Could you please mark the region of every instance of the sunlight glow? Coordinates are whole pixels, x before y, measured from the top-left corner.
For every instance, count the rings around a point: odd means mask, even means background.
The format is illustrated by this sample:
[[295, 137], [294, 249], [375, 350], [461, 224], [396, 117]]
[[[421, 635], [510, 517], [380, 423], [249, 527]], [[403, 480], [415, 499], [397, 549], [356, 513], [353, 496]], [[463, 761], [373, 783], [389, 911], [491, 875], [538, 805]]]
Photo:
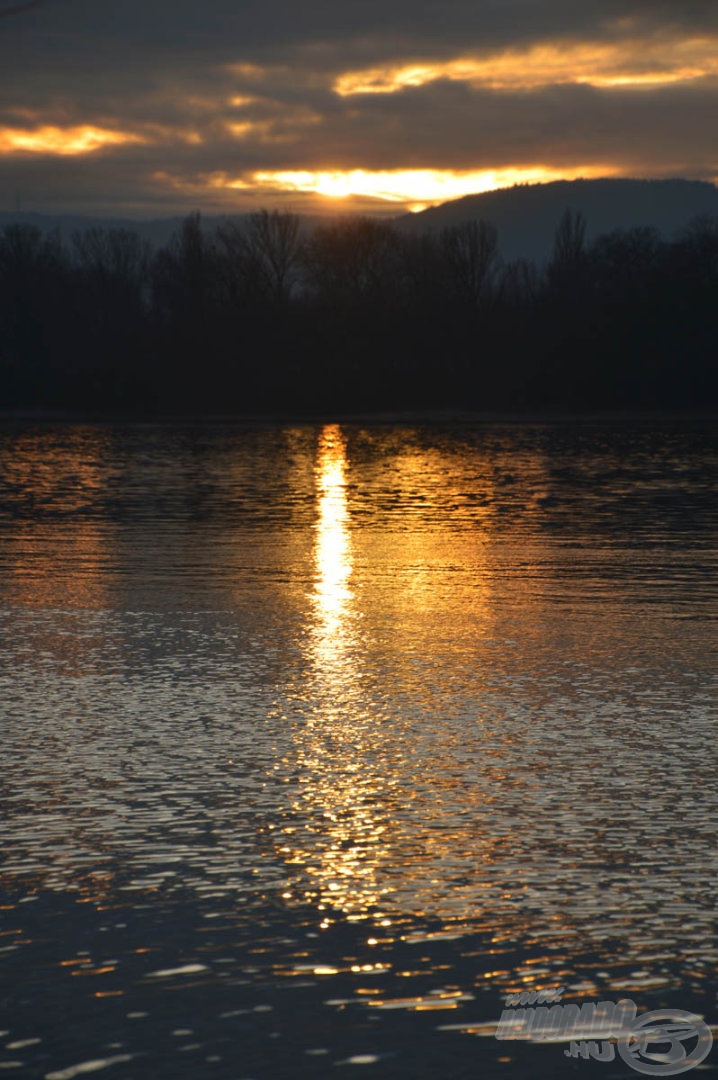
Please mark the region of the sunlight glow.
[[362, 94], [389, 94], [441, 80], [469, 83], [472, 87], [503, 91], [520, 91], [561, 84], [584, 84], [602, 88], [652, 88], [673, 83], [718, 76], [718, 38], [701, 37], [666, 41], [623, 41], [606, 43], [567, 42], [562, 44], [544, 43], [525, 49], [511, 49], [481, 56], [466, 56], [443, 62], [406, 63], [346, 72], [335, 81], [334, 89], [341, 97]]
[[[408, 203], [413, 210], [468, 195], [524, 183], [542, 183], [560, 179], [568, 179], [605, 177], [615, 174], [616, 170], [609, 166], [601, 165], [567, 169], [558, 169], [541, 166], [506, 168], [462, 172], [450, 170], [425, 169], [373, 171], [369, 170], [297, 171], [257, 172], [252, 177], [254, 184], [274, 190], [309, 192], [335, 199], [362, 196], [395, 203]], [[236, 183], [228, 181], [227, 186], [246, 186], [245, 182]]]
[[29, 130], [25, 129], [9, 128], [0, 129], [0, 153], [33, 153], [65, 156], [89, 154], [108, 146], [146, 142], [144, 138], [132, 133], [114, 131], [88, 126], [79, 126], [63, 128], [56, 126], [43, 126]]

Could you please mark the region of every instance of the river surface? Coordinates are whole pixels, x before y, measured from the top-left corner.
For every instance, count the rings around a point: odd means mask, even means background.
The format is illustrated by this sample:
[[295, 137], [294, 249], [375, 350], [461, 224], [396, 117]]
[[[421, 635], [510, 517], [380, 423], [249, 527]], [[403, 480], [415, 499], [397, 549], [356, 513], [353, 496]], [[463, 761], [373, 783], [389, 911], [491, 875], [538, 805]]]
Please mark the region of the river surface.
[[566, 1059], [563, 1044], [497, 1041], [494, 1032], [508, 992], [565, 986], [564, 1001], [634, 1000], [640, 1012], [670, 1005], [716, 1020], [718, 809], [715, 686], [718, 448], [709, 422], [662, 420], [649, 423], [296, 425], [6, 425], [0, 429], [0, 694], [1, 724], [0, 1065], [8, 1076], [67, 1080], [93, 1070], [111, 1080], [274, 1080], [279, 1077], [435, 1078], [640, 1075], [623, 1065]]

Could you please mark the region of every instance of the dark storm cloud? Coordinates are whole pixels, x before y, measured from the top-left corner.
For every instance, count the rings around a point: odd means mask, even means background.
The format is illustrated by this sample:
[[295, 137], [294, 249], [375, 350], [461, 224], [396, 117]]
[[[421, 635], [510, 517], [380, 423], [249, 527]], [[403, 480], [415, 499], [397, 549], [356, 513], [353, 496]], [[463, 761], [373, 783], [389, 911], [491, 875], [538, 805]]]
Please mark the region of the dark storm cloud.
[[367, 96], [358, 112], [348, 107], [345, 113], [327, 120], [321, 139], [333, 146], [333, 160], [345, 167], [391, 168], [392, 162], [403, 168], [419, 168], [431, 157], [439, 157], [445, 167], [456, 170], [507, 166], [522, 161], [575, 165], [595, 161], [608, 164], [622, 157], [645, 167], [670, 151], [675, 166], [697, 161], [716, 163], [716, 154], [706, 138], [707, 131], [718, 130], [718, 95], [715, 87], [667, 89], [649, 94], [597, 90], [587, 86], [563, 86], [525, 93], [502, 94], [474, 91], [461, 84], [440, 83], [399, 94]]
[[[718, 38], [718, 4], [713, 0], [449, 0], [442, 4], [387, 0], [243, 3], [135, 0], [109, 5], [90, 0], [49, 0], [37, 5], [0, 2], [0, 127], [11, 133], [0, 146], [0, 203], [10, 204], [18, 187], [39, 202], [114, 205], [135, 210], [199, 202], [208, 177], [247, 178], [254, 171], [325, 169], [422, 169], [473, 170], [537, 164], [562, 168], [595, 163], [650, 175], [675, 174], [715, 176], [718, 168], [711, 135], [718, 119], [718, 79], [710, 77], [635, 90], [570, 83], [496, 88], [438, 76], [417, 87], [405, 87], [394, 93], [338, 95], [333, 88], [343, 73], [411, 63], [442, 64], [467, 55], [520, 54], [535, 43], [625, 47], [635, 58], [636, 71], [661, 58], [672, 41]], [[12, 132], [50, 128], [72, 132], [89, 127], [128, 141], [72, 156], [32, 152], [12, 145]]]
[[[641, 34], [709, 31], [718, 29], [718, 7], [713, 0], [556, 0], [447, 0], [443, 3], [418, 3], [408, 0], [315, 0], [298, 5], [295, 0], [273, 0], [262, 4], [216, 0], [209, 3], [129, 0], [111, 5], [90, 0], [48, 0], [3, 25], [0, 50], [5, 72], [25, 70], [28, 76], [72, 77], [84, 73], [99, 77], [110, 68], [129, 76], [142, 77], [141, 67], [151, 64], [181, 73], [187, 65], [215, 65], [240, 59], [290, 59], [304, 46], [331, 45], [324, 59], [331, 67], [338, 55], [361, 63], [403, 54], [440, 55], [459, 49], [497, 47], [534, 40], [579, 37], [602, 38], [614, 36], [621, 20], [632, 19]], [[313, 59], [322, 63], [321, 48]]]
[[40, 5], [41, 0], [26, 0], [26, 2], [7, 6], [0, 7], [0, 19], [18, 14], [36, 7]]

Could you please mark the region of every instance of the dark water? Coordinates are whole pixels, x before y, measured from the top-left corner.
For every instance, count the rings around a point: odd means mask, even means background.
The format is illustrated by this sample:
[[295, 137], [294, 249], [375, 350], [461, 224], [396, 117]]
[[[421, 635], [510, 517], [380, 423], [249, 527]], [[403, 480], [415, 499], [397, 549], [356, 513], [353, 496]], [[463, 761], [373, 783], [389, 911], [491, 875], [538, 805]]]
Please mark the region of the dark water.
[[623, 1065], [567, 1061], [560, 1045], [498, 1042], [493, 1036], [507, 991], [563, 986], [570, 1001], [634, 999], [641, 1011], [670, 1005], [716, 1019], [716, 909], [718, 796], [714, 692], [718, 448], [708, 423], [664, 421], [650, 425], [185, 427], [21, 426], [0, 428], [0, 583], [2, 751], [0, 838], [4, 858], [0, 942], [0, 1066], [10, 1076], [64, 1078], [91, 1071], [114, 1078], [437, 1077], [593, 1075], [638, 1076]]

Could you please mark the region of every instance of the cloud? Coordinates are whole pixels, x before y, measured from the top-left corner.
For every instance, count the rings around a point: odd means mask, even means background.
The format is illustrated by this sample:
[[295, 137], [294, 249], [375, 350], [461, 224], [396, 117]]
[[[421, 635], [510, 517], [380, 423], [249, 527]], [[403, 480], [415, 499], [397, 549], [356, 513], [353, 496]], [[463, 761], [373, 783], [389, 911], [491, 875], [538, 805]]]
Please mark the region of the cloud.
[[718, 76], [718, 37], [691, 37], [655, 41], [626, 40], [619, 42], [599, 43], [587, 41], [540, 42], [520, 49], [505, 49], [476, 56], [464, 55], [447, 61], [431, 62], [410, 62], [343, 73], [334, 83], [334, 89], [342, 96], [397, 93], [411, 87], [423, 86], [443, 79], [496, 90], [531, 90], [547, 86], [573, 84], [612, 88], [620, 87], [651, 88]]
[[34, 154], [44, 156], [61, 156], [90, 154], [107, 146], [114, 146], [145, 141], [142, 136], [131, 133], [106, 130], [89, 126], [62, 127], [52, 126], [41, 126], [34, 128], [0, 128], [0, 153], [10, 155]]
[[25, 0], [25, 2], [10, 5], [0, 6], [0, 19], [16, 15], [40, 6], [42, 0]]
[[191, 0], [128, 0], [112, 8], [89, 0], [48, 0], [0, 21], [0, 59], [4, 89], [0, 113], [0, 206], [12, 207], [18, 187], [34, 209], [91, 206], [131, 213], [254, 206], [261, 200], [329, 198], [332, 210], [341, 191], [378, 205], [443, 198], [472, 184], [502, 183], [513, 178], [595, 175], [682, 175], [711, 178], [718, 174], [713, 134], [718, 116], [718, 5], [712, 0], [448, 0], [442, 5], [417, 5], [406, 0], [314, 0], [301, 6], [287, 0], [208, 0], [202, 6]]

